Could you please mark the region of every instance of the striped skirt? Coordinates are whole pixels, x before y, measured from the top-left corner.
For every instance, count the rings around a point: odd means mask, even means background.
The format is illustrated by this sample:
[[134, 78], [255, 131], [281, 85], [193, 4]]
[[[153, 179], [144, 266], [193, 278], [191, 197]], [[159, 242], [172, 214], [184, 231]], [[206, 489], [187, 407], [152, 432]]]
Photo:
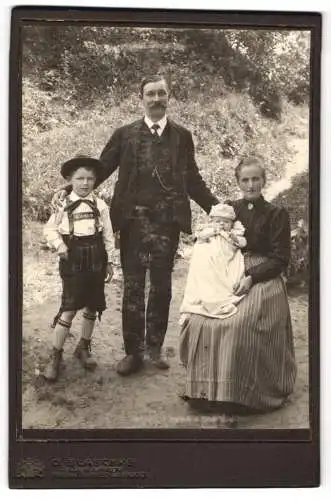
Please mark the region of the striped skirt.
[[[189, 399], [238, 404], [258, 410], [266, 410], [280, 407], [293, 390], [296, 376], [296, 368], [290, 312], [285, 285], [282, 277], [255, 284], [244, 299], [237, 305], [237, 312], [233, 317], [222, 319], [214, 319], [195, 314], [190, 314], [180, 329], [180, 358], [186, 369], [186, 385], [185, 394]], [[262, 261], [262, 257], [250, 256], [245, 259], [245, 265], [252, 266]]]

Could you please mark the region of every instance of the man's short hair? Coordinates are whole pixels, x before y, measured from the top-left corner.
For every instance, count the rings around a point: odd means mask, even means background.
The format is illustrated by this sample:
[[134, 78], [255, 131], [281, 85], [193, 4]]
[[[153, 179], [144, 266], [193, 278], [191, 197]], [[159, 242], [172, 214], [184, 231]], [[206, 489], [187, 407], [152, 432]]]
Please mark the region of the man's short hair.
[[163, 74], [156, 74], [148, 76], [147, 76], [142, 79], [140, 85], [139, 94], [141, 98], [143, 95], [143, 91], [146, 84], [151, 83], [159, 82], [160, 80], [164, 80], [166, 83], [169, 93], [170, 91], [170, 85], [169, 78]]

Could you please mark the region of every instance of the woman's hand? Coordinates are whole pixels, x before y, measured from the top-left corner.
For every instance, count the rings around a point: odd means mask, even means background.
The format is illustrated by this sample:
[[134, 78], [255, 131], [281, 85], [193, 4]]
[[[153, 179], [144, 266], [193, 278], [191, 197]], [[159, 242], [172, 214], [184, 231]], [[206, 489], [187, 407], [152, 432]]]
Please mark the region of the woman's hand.
[[61, 189], [61, 190], [55, 192], [55, 193], [52, 198], [51, 203], [51, 207], [53, 211], [56, 211], [62, 208], [64, 200], [67, 194], [66, 190], [65, 189]]
[[242, 278], [240, 282], [234, 289], [234, 294], [238, 296], [240, 296], [248, 293], [250, 289], [252, 286], [252, 280], [251, 276], [247, 276], [243, 278]]
[[64, 260], [68, 260], [68, 248], [66, 244], [64, 243], [63, 243], [59, 246], [58, 250], [58, 254], [60, 259]]

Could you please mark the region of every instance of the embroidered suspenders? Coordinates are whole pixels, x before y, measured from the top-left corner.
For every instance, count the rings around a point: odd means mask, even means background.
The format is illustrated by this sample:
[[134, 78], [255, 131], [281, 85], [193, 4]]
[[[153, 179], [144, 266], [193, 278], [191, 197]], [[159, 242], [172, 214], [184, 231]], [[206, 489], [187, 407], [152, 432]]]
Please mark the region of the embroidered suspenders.
[[82, 202], [88, 205], [92, 211], [95, 221], [95, 234], [96, 236], [99, 232], [101, 224], [100, 223], [100, 212], [97, 206], [96, 200], [94, 197], [93, 201], [89, 200], [79, 199], [73, 202], [70, 201], [68, 196], [66, 199], [66, 206], [64, 210], [67, 212], [68, 219], [69, 225], [69, 237], [72, 238], [74, 234], [74, 216], [73, 212]]

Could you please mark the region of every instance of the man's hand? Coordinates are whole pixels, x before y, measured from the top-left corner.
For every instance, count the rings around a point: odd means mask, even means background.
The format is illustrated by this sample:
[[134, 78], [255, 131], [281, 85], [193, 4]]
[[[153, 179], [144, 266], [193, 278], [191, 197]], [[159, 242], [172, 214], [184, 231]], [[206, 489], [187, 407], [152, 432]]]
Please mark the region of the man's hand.
[[112, 263], [108, 262], [107, 267], [107, 273], [106, 277], [105, 282], [108, 282], [107, 283], [111, 281], [113, 277], [114, 273]]
[[68, 260], [68, 248], [66, 244], [64, 243], [63, 243], [59, 246], [58, 250], [58, 254], [60, 259], [64, 260]]
[[66, 190], [65, 189], [61, 189], [61, 190], [55, 192], [55, 193], [52, 198], [51, 203], [51, 207], [53, 211], [56, 211], [62, 208], [64, 200], [67, 194]]
[[234, 294], [238, 296], [240, 296], [248, 293], [253, 284], [251, 276], [247, 276], [243, 278], [242, 278], [240, 282], [234, 289]]

